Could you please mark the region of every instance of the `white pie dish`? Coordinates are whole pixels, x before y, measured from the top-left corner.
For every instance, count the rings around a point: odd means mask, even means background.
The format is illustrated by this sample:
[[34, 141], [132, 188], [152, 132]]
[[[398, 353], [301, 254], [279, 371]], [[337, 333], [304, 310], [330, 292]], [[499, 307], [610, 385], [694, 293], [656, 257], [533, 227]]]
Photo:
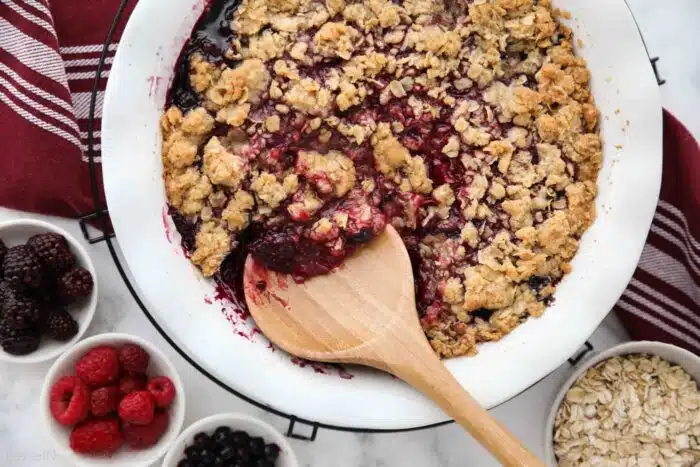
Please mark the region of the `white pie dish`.
[[[183, 255], [167, 212], [162, 180], [158, 118], [161, 113], [175, 61], [204, 5], [194, 0], [140, 2], [130, 19], [114, 62], [106, 95], [103, 119], [103, 158], [105, 185], [110, 212], [122, 250], [143, 297], [158, 321], [183, 351], [229, 387], [277, 410], [328, 425], [375, 429], [409, 428], [445, 421], [445, 417], [433, 404], [399, 381], [377, 372], [352, 368], [353, 379], [348, 379], [300, 367], [282, 352], [272, 352], [263, 336], [244, 338], [232, 330], [221, 310], [223, 305], [210, 299], [216, 294], [213, 285], [203, 279]], [[554, 3], [573, 12], [572, 28], [585, 45], [581, 51], [588, 60], [593, 76], [593, 92], [605, 118], [602, 123], [605, 164], [600, 176], [599, 218], [583, 238], [573, 271], [558, 287], [555, 303], [541, 318], [527, 322], [499, 342], [482, 345], [478, 357], [448, 360], [447, 366], [481, 403], [490, 408], [512, 397], [556, 368], [588, 338], [622, 293], [637, 264], [656, 205], [661, 175], [661, 110], [657, 86], [635, 24], [623, 0], [579, 2], [568, 0]], [[250, 333], [252, 323], [237, 323], [235, 330]], [[269, 373], [282, 384], [267, 384]]]
[[553, 438], [554, 432], [554, 421], [559, 408], [566, 394], [571, 387], [587, 370], [612, 357], [636, 354], [646, 354], [660, 357], [669, 362], [680, 366], [700, 385], [700, 357], [682, 348], [669, 344], [653, 341], [640, 341], [620, 344], [596, 354], [578, 366], [572, 375], [561, 387], [553, 403], [545, 425], [544, 442], [545, 462], [551, 466], [556, 466], [557, 462], [554, 452]]
[[77, 322], [79, 326], [77, 334], [67, 342], [60, 342], [43, 336], [39, 348], [34, 352], [24, 356], [11, 355], [0, 348], [0, 360], [20, 364], [30, 364], [44, 362], [57, 357], [77, 343], [84, 334], [92, 321], [97, 308], [98, 296], [98, 278], [90, 256], [77, 239], [64, 230], [50, 223], [33, 219], [19, 219], [0, 223], [0, 237], [8, 247], [25, 244], [31, 236], [48, 232], [58, 233], [64, 237], [68, 243], [71, 253], [75, 256], [77, 265], [88, 270], [92, 276], [94, 285], [90, 296], [83, 300], [66, 308]]

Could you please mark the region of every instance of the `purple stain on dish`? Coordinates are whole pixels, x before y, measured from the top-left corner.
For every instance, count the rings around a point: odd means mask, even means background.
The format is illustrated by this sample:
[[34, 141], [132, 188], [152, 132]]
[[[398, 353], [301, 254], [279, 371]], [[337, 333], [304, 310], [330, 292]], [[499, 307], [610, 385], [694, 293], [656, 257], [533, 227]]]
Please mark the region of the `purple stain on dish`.
[[173, 234], [168, 220], [169, 216], [169, 205], [164, 205], [161, 216], [162, 221], [166, 237], [169, 243], [173, 244]]

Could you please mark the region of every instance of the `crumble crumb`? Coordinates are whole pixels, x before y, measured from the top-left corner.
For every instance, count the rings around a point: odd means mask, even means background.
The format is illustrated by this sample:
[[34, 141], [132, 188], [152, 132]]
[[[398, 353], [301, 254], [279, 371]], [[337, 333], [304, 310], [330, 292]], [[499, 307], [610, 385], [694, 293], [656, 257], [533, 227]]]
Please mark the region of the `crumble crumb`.
[[349, 60], [355, 48], [355, 44], [360, 37], [360, 33], [352, 27], [342, 23], [336, 23], [330, 22], [324, 24], [315, 35], [313, 40], [315, 52], [324, 57], [332, 57], [337, 56], [345, 60]]
[[249, 193], [243, 190], [238, 190], [226, 206], [221, 215], [222, 219], [227, 222], [229, 230], [234, 231], [239, 231], [244, 229], [250, 224], [250, 213], [255, 204], [253, 196]]
[[331, 151], [326, 154], [321, 154], [317, 152], [313, 151], [308, 152], [300, 151], [296, 167], [299, 173], [305, 176], [315, 187], [320, 194], [332, 194], [338, 197], [342, 197], [355, 185], [356, 177], [354, 165], [351, 159], [337, 151]]
[[247, 59], [234, 69], [228, 68], [224, 69], [216, 83], [211, 86], [206, 93], [207, 100], [206, 105], [213, 110], [218, 110], [232, 103], [242, 103], [249, 102], [253, 104], [258, 102], [262, 94], [268, 87], [270, 75], [261, 59]]
[[211, 221], [203, 224], [196, 236], [196, 248], [190, 258], [192, 262], [200, 267], [204, 276], [209, 277], [213, 276], [218, 270], [225, 257], [230, 252], [230, 240], [229, 233], [222, 227], [215, 222]]
[[284, 100], [286, 104], [295, 109], [307, 114], [316, 116], [318, 115], [323, 116], [327, 114], [329, 106], [331, 102], [331, 95], [330, 91], [321, 86], [318, 82], [310, 78], [304, 78], [294, 84], [284, 96]]
[[232, 188], [238, 187], [243, 179], [246, 175], [247, 169], [245, 161], [239, 156], [235, 155], [227, 150], [222, 144], [218, 137], [212, 137], [204, 148], [203, 165], [203, 171], [213, 184], [226, 186]]
[[258, 201], [263, 203], [271, 209], [277, 208], [284, 199], [286, 199], [289, 194], [282, 183], [280, 183], [274, 175], [268, 172], [261, 172], [258, 176], [254, 177], [250, 187], [255, 194]]

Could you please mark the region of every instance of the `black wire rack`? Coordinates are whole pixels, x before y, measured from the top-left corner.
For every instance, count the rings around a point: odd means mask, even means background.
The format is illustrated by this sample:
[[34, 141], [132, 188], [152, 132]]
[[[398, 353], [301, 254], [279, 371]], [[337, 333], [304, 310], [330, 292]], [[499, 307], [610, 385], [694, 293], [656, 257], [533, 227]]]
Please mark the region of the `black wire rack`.
[[[289, 414], [263, 404], [247, 395], [235, 390], [209, 372], [191, 357], [168, 335], [149, 310], [131, 282], [115, 248], [115, 235], [110, 223], [106, 203], [101, 196], [95, 159], [94, 138], [96, 99], [99, 88], [99, 78], [102, 74], [109, 47], [113, 40], [117, 27], [122, 19], [129, 0], [121, 0], [107, 35], [98, 64], [96, 78], [92, 88], [89, 111], [88, 146], [89, 169], [94, 211], [79, 218], [79, 224], [83, 235], [90, 244], [95, 244], [105, 242], [115, 265], [128, 290], [139, 307], [149, 321], [166, 341], [178, 352], [180, 356], [210, 380], [226, 391], [250, 404], [289, 421], [285, 436], [306, 441], [314, 441], [320, 428], [339, 431], [358, 433], [395, 433], [422, 430], [453, 423], [452, 420], [426, 425], [403, 429], [388, 430], [360, 428], [326, 424]], [[573, 367], [596, 349], [587, 340], [584, 345], [568, 362]], [[657, 66], [659, 58], [649, 56], [648, 49], [640, 30], [641, 36], [659, 87], [667, 82], [660, 77]], [[102, 232], [97, 235], [91, 235], [89, 225], [97, 225]], [[548, 376], [548, 375], [522, 391], [530, 389]]]

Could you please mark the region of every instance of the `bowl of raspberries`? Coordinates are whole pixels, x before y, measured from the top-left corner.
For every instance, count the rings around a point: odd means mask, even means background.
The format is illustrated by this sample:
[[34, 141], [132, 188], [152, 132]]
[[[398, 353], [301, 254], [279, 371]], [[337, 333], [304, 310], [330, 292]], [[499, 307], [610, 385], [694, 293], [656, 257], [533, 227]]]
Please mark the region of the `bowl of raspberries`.
[[98, 290], [95, 270], [88, 254], [77, 240], [59, 227], [39, 220], [23, 219], [0, 223], [0, 360], [22, 363], [37, 363], [55, 358], [78, 341], [89, 326], [96, 310]]
[[56, 361], [47, 374], [42, 391], [40, 405], [47, 431], [57, 450], [74, 465], [90, 467], [103, 465], [136, 467], [150, 465], [163, 456], [182, 428], [185, 411], [185, 397], [182, 383], [173, 365], [159, 349], [140, 338], [131, 335], [111, 333], [97, 335], [82, 341]]
[[230, 413], [215, 415], [199, 420], [183, 431], [170, 448], [163, 461], [163, 467], [198, 467], [221, 466], [244, 467], [298, 467], [298, 462], [289, 443], [281, 433], [266, 423], [247, 415]]

